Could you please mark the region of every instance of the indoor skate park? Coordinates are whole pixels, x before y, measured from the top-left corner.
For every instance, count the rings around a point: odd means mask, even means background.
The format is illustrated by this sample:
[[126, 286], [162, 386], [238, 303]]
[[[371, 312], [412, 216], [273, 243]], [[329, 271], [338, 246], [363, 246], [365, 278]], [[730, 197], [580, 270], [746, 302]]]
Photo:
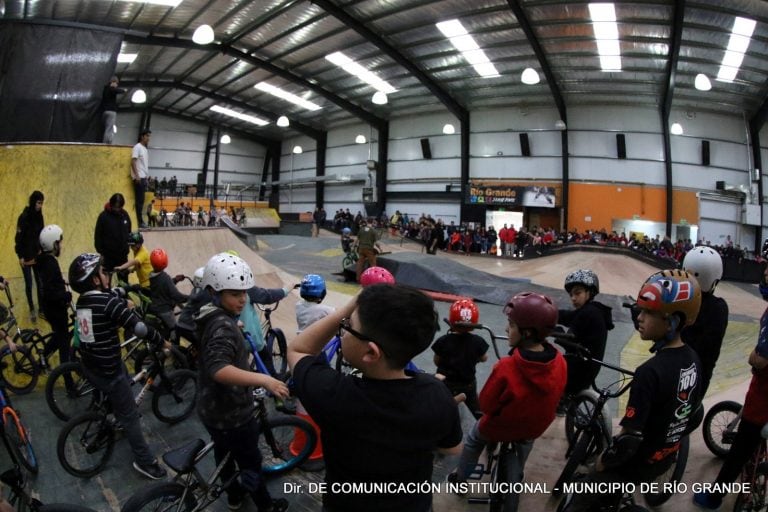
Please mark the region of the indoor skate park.
[[[233, 249], [252, 266], [258, 287], [291, 287], [309, 272], [324, 276], [330, 293], [323, 303], [339, 307], [361, 289], [343, 268], [337, 210], [380, 220], [399, 212], [416, 221], [423, 216], [465, 228], [511, 225], [563, 234], [599, 232], [698, 241], [716, 248], [737, 248], [742, 256], [725, 261], [726, 274], [715, 293], [728, 303], [730, 315], [722, 350], [704, 405], [706, 409], [726, 399], [742, 403], [751, 377], [746, 358], [755, 346], [764, 305], [757, 288], [765, 233], [762, 148], [768, 66], [765, 43], [768, 6], [758, 1], [636, 1], [611, 4], [544, 0], [356, 2], [211, 2], [184, 0], [173, 5], [144, 2], [2, 2], [0, 109], [0, 183], [3, 189], [0, 272], [9, 282], [20, 327], [51, 331], [44, 318], [32, 323], [14, 245], [15, 221], [33, 190], [45, 192], [44, 220], [64, 230], [62, 269], [78, 254], [93, 250], [94, 222], [113, 192], [122, 192], [135, 229], [140, 227], [130, 175], [132, 149], [141, 130], [150, 129], [149, 176], [156, 182], [143, 200], [172, 220], [142, 230], [146, 246], [168, 251], [168, 273], [191, 275], [214, 254]], [[379, 262], [401, 282], [433, 293], [441, 320], [456, 296], [476, 299], [482, 323], [504, 335], [506, 299], [524, 290], [545, 293], [564, 309], [572, 307], [562, 281], [573, 269], [590, 268], [600, 276], [600, 301], [611, 307], [615, 328], [609, 332], [605, 361], [631, 370], [650, 357], [648, 342], [640, 340], [624, 304], [664, 262], [620, 245], [552, 243], [544, 252], [532, 246], [517, 257], [451, 250], [429, 254], [417, 237], [381, 228]], [[77, 478], [64, 471], [57, 458], [56, 441], [63, 424], [46, 406], [44, 373], [30, 394], [9, 395], [28, 429], [41, 467], [24, 488], [40, 501], [80, 504], [99, 511], [118, 510], [139, 490], [153, 483], [130, 469], [131, 452], [125, 440], [118, 442], [106, 468], [93, 478]], [[536, 443], [525, 467], [525, 481], [540, 486], [521, 495], [520, 510], [556, 510], [559, 500], [550, 493], [567, 460], [564, 419], [559, 416]], [[656, 510], [690, 510], [693, 484], [712, 482], [723, 462], [706, 449], [700, 429], [692, 433], [683, 487], [664, 504], [651, 508], [638, 493], [637, 504]], [[153, 451], [158, 455], [207, 434], [195, 415], [172, 427], [157, 420], [146, 403], [141, 407], [143, 431]], [[289, 499], [291, 510], [320, 511], [322, 497], [307, 484], [323, 482], [323, 472], [296, 469], [269, 481], [271, 493]], [[114, 74], [120, 79], [116, 120], [106, 144], [101, 112], [102, 90]], [[449, 492], [434, 493], [434, 512], [486, 510], [487, 506]], [[296, 332], [295, 305], [300, 296], [293, 290], [271, 317], [291, 341]], [[596, 27], [616, 21], [613, 53], [603, 56]], [[432, 481], [440, 484], [455, 467], [458, 457], [436, 457]], [[205, 213], [186, 224], [175, 215], [181, 202]], [[312, 236], [312, 212], [322, 206], [328, 217], [318, 236]], [[627, 396], [607, 403], [615, 431]], [[478, 388], [482, 387], [496, 360], [494, 355], [477, 367]], [[434, 373], [431, 349], [414, 360], [419, 368]], [[723, 61], [733, 39], [741, 43], [740, 60]], [[465, 433], [475, 423], [465, 406], [459, 406]], [[615, 372], [602, 370], [598, 386], [617, 380]], [[211, 206], [228, 212], [209, 227]], [[732, 510], [737, 496], [730, 494], [720, 510]], [[211, 27], [213, 39], [200, 39], [202, 24]], [[206, 510], [228, 510], [225, 497]], [[208, 459], [201, 465], [206, 476], [215, 466]], [[2, 467], [11, 463], [0, 449]]]

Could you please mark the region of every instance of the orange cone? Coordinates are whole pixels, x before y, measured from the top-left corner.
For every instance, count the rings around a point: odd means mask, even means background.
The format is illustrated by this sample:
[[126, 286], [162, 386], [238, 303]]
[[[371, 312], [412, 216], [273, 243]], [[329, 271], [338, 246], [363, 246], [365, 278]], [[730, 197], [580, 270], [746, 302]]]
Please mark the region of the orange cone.
[[[324, 465], [318, 465], [317, 462], [322, 462], [323, 458], [323, 453], [319, 427], [309, 415], [301, 403], [300, 400], [296, 399], [296, 416], [310, 423], [314, 429], [317, 437], [317, 444], [307, 460], [301, 467], [308, 471], [314, 471], [323, 469]], [[306, 436], [301, 429], [297, 428], [294, 431], [294, 438], [289, 446], [289, 450], [294, 456], [301, 452], [307, 441]]]

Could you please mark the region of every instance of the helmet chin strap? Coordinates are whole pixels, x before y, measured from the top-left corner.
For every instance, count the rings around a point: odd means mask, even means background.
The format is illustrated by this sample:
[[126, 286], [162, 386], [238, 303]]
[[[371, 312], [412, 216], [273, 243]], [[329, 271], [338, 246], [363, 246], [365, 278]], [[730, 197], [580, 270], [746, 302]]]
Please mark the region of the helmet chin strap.
[[663, 348], [666, 344], [672, 342], [677, 336], [677, 329], [679, 325], [680, 320], [676, 315], [671, 315], [668, 320], [669, 320], [669, 326], [666, 333], [661, 339], [655, 340], [653, 344], [649, 350], [650, 353], [655, 353], [659, 350]]

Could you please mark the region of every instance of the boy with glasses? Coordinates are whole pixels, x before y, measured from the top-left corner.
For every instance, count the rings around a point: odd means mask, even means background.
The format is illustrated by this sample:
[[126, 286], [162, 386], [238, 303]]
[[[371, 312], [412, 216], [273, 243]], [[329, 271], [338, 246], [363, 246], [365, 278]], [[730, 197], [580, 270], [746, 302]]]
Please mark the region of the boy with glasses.
[[[380, 492], [375, 487], [431, 482], [434, 451], [457, 455], [461, 447], [462, 432], [457, 405], [447, 388], [432, 376], [403, 369], [409, 361], [429, 347], [437, 328], [437, 317], [432, 299], [416, 289], [396, 284], [378, 284], [367, 287], [346, 305], [311, 325], [289, 344], [287, 356], [294, 375], [295, 393], [320, 427], [325, 456], [327, 492], [323, 497], [323, 511], [328, 512], [364, 510], [368, 512], [394, 511], [425, 512], [431, 510], [432, 495], [417, 488], [414, 493]], [[362, 378], [342, 374], [329, 367], [320, 350], [337, 332], [341, 337], [342, 351], [346, 360], [362, 373]], [[349, 483], [367, 489], [364, 493], [345, 493], [341, 486]]]

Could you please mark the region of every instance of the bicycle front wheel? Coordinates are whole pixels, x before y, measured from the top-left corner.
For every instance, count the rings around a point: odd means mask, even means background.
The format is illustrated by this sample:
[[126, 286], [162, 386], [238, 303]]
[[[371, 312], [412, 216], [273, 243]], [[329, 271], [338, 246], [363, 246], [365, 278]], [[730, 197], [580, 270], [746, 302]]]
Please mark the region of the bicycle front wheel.
[[282, 330], [278, 328], [274, 328], [268, 332], [266, 340], [266, 346], [271, 356], [274, 369], [277, 374], [273, 375], [277, 378], [286, 374], [287, 368], [287, 361], [286, 357], [287, 347], [287, 341], [285, 335]]
[[13, 453], [13, 457], [31, 472], [37, 475], [39, 468], [38, 461], [35, 454], [29, 435], [28, 431], [21, 421], [16, 412], [16, 411], [9, 407], [3, 411], [4, 433], [9, 442], [9, 445]]
[[163, 380], [154, 391], [152, 398], [152, 411], [159, 420], [169, 424], [175, 424], [187, 418], [194, 410], [197, 397], [197, 374], [190, 370], [183, 369], [170, 372], [164, 375]]
[[[282, 416], [275, 418], [268, 418], [265, 423], [262, 434], [259, 438], [259, 449], [263, 457], [262, 470], [266, 475], [275, 475], [287, 472], [303, 463], [313, 452], [317, 443], [317, 436], [315, 430], [309, 422], [300, 418], [291, 416]], [[305, 438], [302, 444], [297, 439]]]
[[115, 440], [115, 433], [114, 428], [104, 414], [97, 412], [88, 412], [72, 419], [64, 425], [58, 437], [57, 444], [57, 456], [62, 466], [68, 473], [81, 478], [91, 477], [99, 473], [107, 464], [114, 448]]
[[653, 481], [658, 484], [658, 488], [663, 490], [657, 493], [644, 493], [643, 495], [647, 504], [653, 507], [659, 506], [666, 502], [673, 496], [674, 492], [670, 491], [664, 491], [664, 484], [669, 483], [676, 483], [681, 481], [686, 467], [689, 450], [689, 439], [687, 435], [680, 439], [680, 446], [677, 453], [675, 462], [670, 466], [666, 472], [659, 476]]
[[50, 374], [46, 383], [45, 392], [46, 401], [51, 411], [61, 420], [67, 421], [86, 412], [92, 407], [97, 395], [96, 389], [87, 379], [84, 375], [81, 362], [67, 362], [56, 367]]
[[162, 482], [141, 489], [134, 494], [122, 507], [121, 512], [169, 512], [174, 511], [185, 512], [194, 510], [197, 504], [196, 499], [191, 492], [187, 492], [185, 497], [186, 487], [180, 483], [168, 482]]
[[6, 388], [17, 394], [25, 394], [31, 392], [34, 388], [37, 382], [39, 374], [39, 369], [32, 356], [29, 348], [23, 345], [19, 344], [15, 351], [11, 351], [9, 346], [5, 346], [0, 353], [0, 378], [4, 383]]
[[706, 446], [715, 455], [721, 458], [725, 458], [729, 451], [738, 426], [738, 417], [743, 406], [736, 401], [723, 401], [715, 404], [707, 413], [703, 421], [702, 432]]
[[597, 405], [597, 400], [585, 394], [578, 394], [572, 397], [571, 402], [567, 410], [564, 421], [566, 438], [568, 442], [568, 446], [571, 447], [576, 439], [577, 434], [589, 425], [592, 416]]

